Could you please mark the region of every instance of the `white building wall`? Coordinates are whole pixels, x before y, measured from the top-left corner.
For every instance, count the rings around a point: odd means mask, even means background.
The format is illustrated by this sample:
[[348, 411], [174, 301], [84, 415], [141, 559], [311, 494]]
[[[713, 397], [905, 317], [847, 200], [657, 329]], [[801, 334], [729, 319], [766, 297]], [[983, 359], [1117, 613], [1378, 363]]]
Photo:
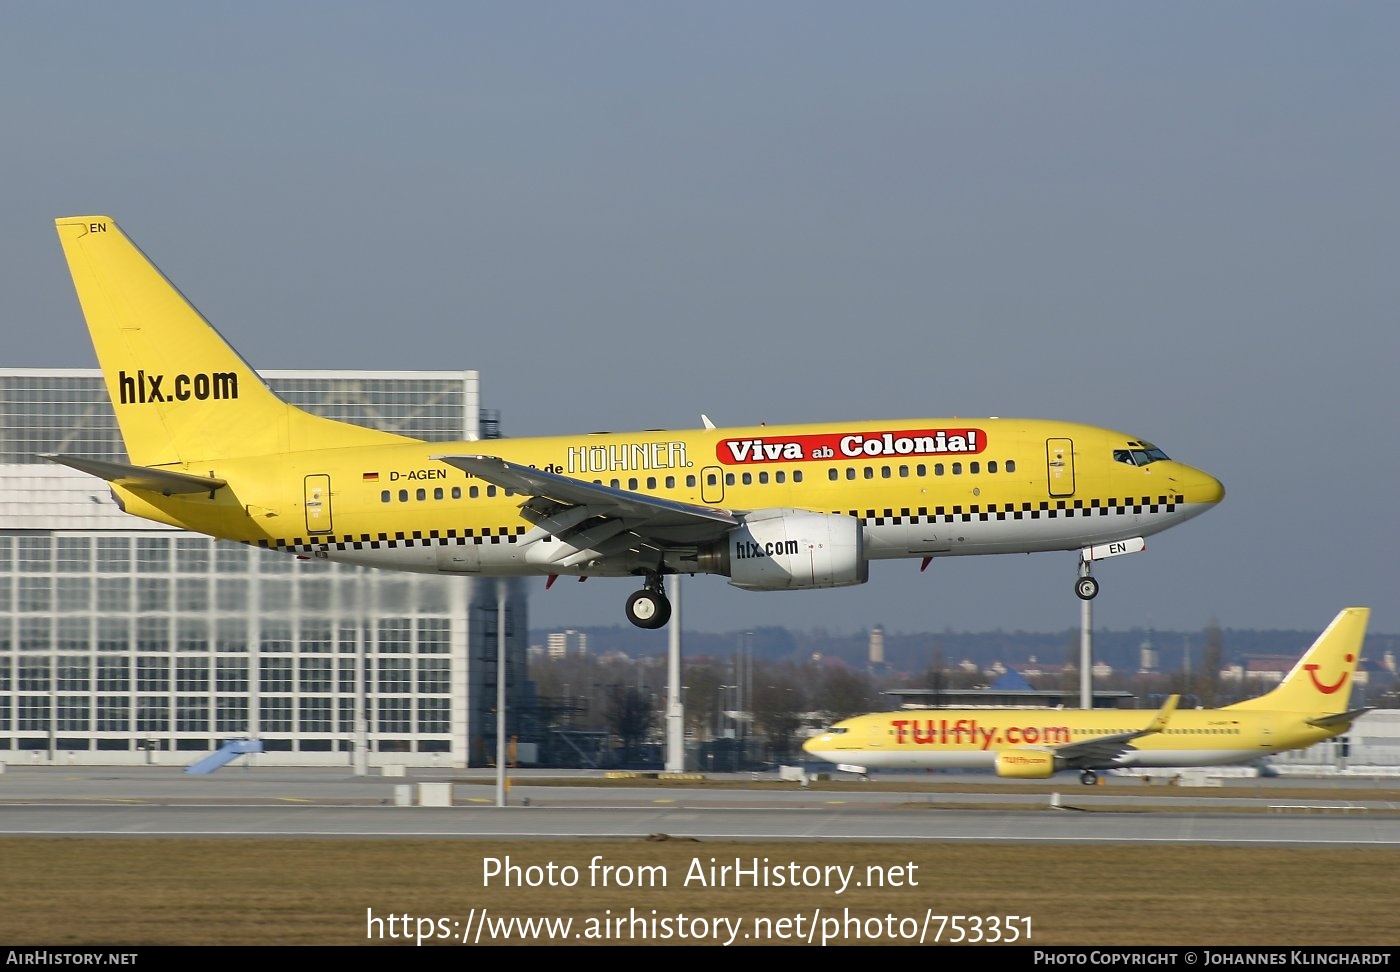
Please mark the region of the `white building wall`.
[[[489, 713], [472, 706], [472, 684], [478, 677], [470, 651], [471, 580], [349, 567], [209, 540], [128, 516], [117, 509], [103, 481], [38, 459], [35, 453], [55, 451], [125, 460], [97, 371], [0, 370], [0, 762], [71, 764], [189, 763], [228, 737], [254, 736], [268, 748], [257, 762], [286, 765], [353, 765], [358, 711], [368, 730], [367, 764], [464, 765]], [[287, 399], [318, 413], [437, 440], [478, 439], [479, 392], [475, 373], [373, 373], [271, 372], [264, 375]], [[513, 632], [523, 661], [524, 630]], [[524, 681], [523, 663], [512, 679]]]

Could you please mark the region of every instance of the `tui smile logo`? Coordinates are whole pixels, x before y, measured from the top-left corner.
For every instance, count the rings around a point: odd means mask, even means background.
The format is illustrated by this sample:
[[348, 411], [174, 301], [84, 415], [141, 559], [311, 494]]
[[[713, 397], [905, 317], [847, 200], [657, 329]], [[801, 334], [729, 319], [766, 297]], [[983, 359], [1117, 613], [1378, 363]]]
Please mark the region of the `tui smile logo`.
[[[1305, 664], [1304, 668], [1307, 672], [1315, 688], [1324, 695], [1330, 695], [1336, 693], [1347, 681], [1348, 673], [1344, 671], [1339, 679], [1331, 685], [1327, 685], [1318, 680], [1317, 671], [1320, 666], [1316, 664]], [[1355, 656], [1349, 653], [1344, 658], [1349, 667], [1354, 660]]]

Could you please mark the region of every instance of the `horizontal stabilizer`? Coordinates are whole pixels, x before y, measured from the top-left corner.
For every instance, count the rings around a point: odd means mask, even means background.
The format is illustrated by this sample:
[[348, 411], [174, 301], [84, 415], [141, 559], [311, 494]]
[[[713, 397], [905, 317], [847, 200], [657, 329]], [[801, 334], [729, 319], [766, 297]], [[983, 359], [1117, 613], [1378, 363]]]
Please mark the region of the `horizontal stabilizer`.
[[204, 492], [211, 492], [226, 485], [226, 481], [212, 476], [205, 477], [159, 468], [139, 466], [79, 457], [50, 454], [42, 454], [41, 458], [70, 467], [126, 488], [141, 489], [168, 495]]
[[1311, 718], [1305, 721], [1309, 724], [1324, 729], [1332, 729], [1339, 726], [1347, 726], [1362, 715], [1372, 710], [1371, 706], [1354, 710]]

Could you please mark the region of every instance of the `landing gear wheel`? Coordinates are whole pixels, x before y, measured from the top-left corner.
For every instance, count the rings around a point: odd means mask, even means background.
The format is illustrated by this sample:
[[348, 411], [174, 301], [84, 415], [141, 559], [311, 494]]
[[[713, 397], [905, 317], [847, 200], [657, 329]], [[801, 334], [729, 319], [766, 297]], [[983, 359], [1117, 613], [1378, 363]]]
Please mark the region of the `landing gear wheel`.
[[629, 621], [640, 628], [655, 629], [663, 627], [670, 619], [672, 610], [669, 601], [660, 590], [643, 589], [631, 594], [626, 605], [626, 613]]
[[1097, 782], [1097, 775], [1094, 770], [1086, 769], [1080, 773], [1080, 782], [1085, 785], [1095, 785]]
[[1077, 579], [1075, 586], [1075, 593], [1082, 600], [1088, 601], [1094, 599], [1097, 595], [1099, 591], [1099, 583], [1091, 576], [1086, 575]]

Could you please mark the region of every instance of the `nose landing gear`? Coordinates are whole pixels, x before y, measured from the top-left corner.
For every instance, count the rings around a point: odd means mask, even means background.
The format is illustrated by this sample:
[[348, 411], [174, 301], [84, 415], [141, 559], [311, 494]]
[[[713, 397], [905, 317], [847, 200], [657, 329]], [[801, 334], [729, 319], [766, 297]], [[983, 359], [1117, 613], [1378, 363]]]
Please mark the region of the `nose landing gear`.
[[1099, 592], [1099, 582], [1091, 575], [1092, 561], [1082, 556], [1078, 566], [1078, 575], [1075, 585], [1075, 592], [1078, 598], [1085, 601], [1093, 600]]

